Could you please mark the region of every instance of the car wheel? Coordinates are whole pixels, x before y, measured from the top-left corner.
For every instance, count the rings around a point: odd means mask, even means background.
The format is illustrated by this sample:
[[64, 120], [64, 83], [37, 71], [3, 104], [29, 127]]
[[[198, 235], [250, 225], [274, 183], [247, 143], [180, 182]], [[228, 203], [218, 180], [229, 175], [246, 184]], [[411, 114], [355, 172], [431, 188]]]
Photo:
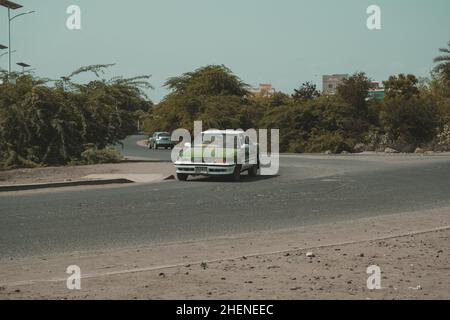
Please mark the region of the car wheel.
[[233, 181], [240, 181], [241, 171], [241, 167], [242, 166], [238, 165], [235, 168], [235, 169], [232, 175], [231, 176]]
[[251, 177], [256, 177], [258, 174], [258, 165], [255, 165], [251, 167], [248, 171], [248, 175]]
[[180, 181], [187, 181], [188, 177], [188, 175], [186, 174], [181, 173], [177, 173], [176, 176], [177, 176], [177, 180]]

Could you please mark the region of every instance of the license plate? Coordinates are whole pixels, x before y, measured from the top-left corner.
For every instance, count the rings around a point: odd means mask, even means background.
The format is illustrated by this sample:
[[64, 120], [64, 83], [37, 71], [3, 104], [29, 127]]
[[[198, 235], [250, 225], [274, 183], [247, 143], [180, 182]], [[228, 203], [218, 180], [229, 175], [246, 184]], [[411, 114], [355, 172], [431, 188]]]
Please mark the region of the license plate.
[[207, 167], [196, 167], [195, 169], [195, 173], [198, 174], [207, 174], [208, 172], [208, 171]]

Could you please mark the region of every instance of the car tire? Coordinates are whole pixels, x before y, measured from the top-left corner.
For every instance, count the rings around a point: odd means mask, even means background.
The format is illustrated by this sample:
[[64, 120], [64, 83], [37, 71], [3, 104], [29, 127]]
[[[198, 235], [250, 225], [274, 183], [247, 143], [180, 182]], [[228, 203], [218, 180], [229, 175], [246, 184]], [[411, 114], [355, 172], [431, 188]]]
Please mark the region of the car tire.
[[239, 165], [238, 164], [235, 168], [235, 169], [232, 175], [231, 176], [232, 180], [236, 182], [240, 181], [241, 173], [241, 168], [243, 168]]
[[181, 173], [177, 173], [176, 176], [177, 176], [177, 180], [180, 181], [187, 181], [188, 177], [188, 175], [186, 174]]
[[256, 165], [254, 165], [248, 170], [248, 174], [250, 177], [254, 177], [258, 176], [258, 167], [260, 166]]

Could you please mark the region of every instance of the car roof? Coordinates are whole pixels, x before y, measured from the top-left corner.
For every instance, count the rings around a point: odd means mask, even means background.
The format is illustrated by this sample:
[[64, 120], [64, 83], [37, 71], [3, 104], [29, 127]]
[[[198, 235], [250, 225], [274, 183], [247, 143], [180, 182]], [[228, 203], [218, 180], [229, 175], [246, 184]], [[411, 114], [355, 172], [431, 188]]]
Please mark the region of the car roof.
[[221, 134], [234, 135], [243, 134], [244, 132], [245, 131], [237, 130], [208, 130], [201, 133], [206, 134], [204, 133], [213, 134]]

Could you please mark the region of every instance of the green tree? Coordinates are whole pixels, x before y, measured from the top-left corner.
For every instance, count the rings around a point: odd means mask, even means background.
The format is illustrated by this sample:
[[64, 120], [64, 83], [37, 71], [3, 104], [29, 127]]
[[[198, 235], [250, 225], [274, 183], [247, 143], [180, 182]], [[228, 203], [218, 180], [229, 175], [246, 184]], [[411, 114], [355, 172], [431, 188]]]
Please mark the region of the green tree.
[[209, 96], [213, 95], [236, 96], [242, 97], [248, 94], [248, 85], [243, 82], [226, 67], [222, 65], [209, 65], [190, 72], [186, 73], [178, 77], [172, 77], [166, 81], [165, 85], [174, 95], [184, 94], [190, 96], [200, 96], [205, 95]]
[[276, 92], [271, 95], [251, 95], [249, 98], [250, 101], [256, 105], [261, 107], [268, 108], [274, 108], [279, 106], [291, 104], [293, 100], [291, 96], [282, 92]]
[[436, 135], [436, 129], [438, 125], [438, 113], [435, 104], [427, 99], [422, 97], [416, 97], [406, 98], [402, 96], [395, 96], [385, 101], [380, 115], [380, 121], [384, 130], [388, 135], [391, 141], [395, 144], [399, 142], [412, 145], [411, 151], [419, 144], [431, 141]]
[[450, 40], [448, 43], [448, 48], [440, 48], [439, 50], [442, 54], [434, 59], [434, 62], [437, 63], [436, 68], [435, 66], [434, 71], [447, 81], [450, 81]]
[[385, 88], [385, 92], [386, 98], [403, 97], [407, 99], [414, 96], [418, 96], [420, 93], [418, 86], [420, 81], [414, 75], [410, 74], [406, 75], [402, 74], [397, 75], [399, 76], [390, 76], [388, 80], [383, 82]]
[[116, 78], [109, 81], [103, 80], [96, 80], [81, 84], [71, 81], [73, 77], [83, 72], [92, 72], [97, 75], [110, 65], [97, 65], [80, 69], [68, 76], [56, 81], [54, 86], [49, 86], [50, 80], [37, 78], [27, 74], [14, 74], [0, 73], [0, 77], [3, 81], [0, 85], [0, 167], [4, 167], [65, 164], [74, 161], [82, 161], [82, 155], [87, 148], [102, 149], [121, 140], [136, 131], [138, 111], [148, 111], [152, 104], [144, 95], [145, 88], [150, 88], [147, 76], [128, 79]]
[[194, 121], [202, 120], [205, 128], [229, 129], [238, 128], [246, 129], [256, 124], [255, 111], [250, 108], [251, 102], [248, 98], [248, 86], [224, 66], [210, 65], [182, 75], [168, 79], [165, 85], [171, 91], [153, 110], [151, 118], [146, 124], [146, 131], [169, 131], [179, 128], [192, 129]]
[[306, 82], [301, 85], [299, 89], [295, 89], [293, 94], [292, 97], [295, 101], [308, 101], [320, 97], [320, 94], [318, 90], [316, 85], [310, 82]]
[[365, 73], [360, 72], [344, 79], [342, 83], [338, 86], [337, 91], [338, 95], [347, 103], [354, 107], [359, 116], [364, 116], [367, 112], [367, 102], [368, 92], [371, 86], [371, 79], [368, 78]]
[[276, 128], [280, 129], [280, 150], [294, 152], [321, 152], [329, 150], [333, 152], [350, 151], [353, 146], [357, 141], [359, 136], [364, 132], [360, 127], [359, 120], [354, 118], [354, 108], [350, 105], [338, 97], [332, 97], [324, 96], [308, 102], [299, 102], [274, 108], [268, 109], [261, 121], [261, 127], [270, 128]]

